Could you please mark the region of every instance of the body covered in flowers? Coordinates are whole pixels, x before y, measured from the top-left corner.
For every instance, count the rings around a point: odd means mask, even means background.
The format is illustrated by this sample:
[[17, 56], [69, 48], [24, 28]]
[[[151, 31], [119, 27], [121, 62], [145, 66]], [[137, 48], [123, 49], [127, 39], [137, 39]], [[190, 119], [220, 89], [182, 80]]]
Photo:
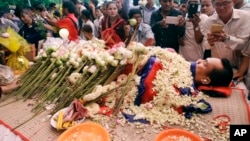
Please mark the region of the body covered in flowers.
[[[24, 96], [26, 98], [32, 97], [37, 98], [38, 102], [34, 109], [35, 111], [49, 104], [54, 104], [54, 112], [68, 106], [71, 107], [65, 112], [64, 121], [75, 120], [80, 118], [87, 117], [97, 121], [104, 120], [110, 121], [110, 118], [115, 117], [119, 123], [125, 123], [126, 121], [147, 123], [161, 125], [167, 124], [184, 126], [193, 125], [193, 122], [202, 117], [199, 114], [207, 113], [212, 111], [211, 105], [206, 100], [207, 95], [205, 95], [196, 88], [201, 85], [208, 85], [228, 86], [232, 78], [232, 71], [227, 60], [211, 58], [204, 60], [200, 60], [195, 63], [188, 62], [182, 57], [176, 53], [157, 47], [150, 48], [145, 46], [140, 43], [132, 43], [125, 47], [124, 43], [117, 44], [111, 48], [105, 50], [105, 43], [101, 40], [89, 41], [85, 41], [77, 43], [72, 42], [65, 44], [62, 40], [55, 38], [49, 38], [44, 44], [44, 50], [41, 50], [37, 58], [37, 62], [25, 73], [21, 77], [22, 87], [17, 90], [15, 94]], [[220, 76], [222, 72], [224, 83], [214, 83], [216, 77]], [[31, 79], [29, 74], [37, 74], [41, 75]], [[194, 120], [186, 120], [191, 118]]]

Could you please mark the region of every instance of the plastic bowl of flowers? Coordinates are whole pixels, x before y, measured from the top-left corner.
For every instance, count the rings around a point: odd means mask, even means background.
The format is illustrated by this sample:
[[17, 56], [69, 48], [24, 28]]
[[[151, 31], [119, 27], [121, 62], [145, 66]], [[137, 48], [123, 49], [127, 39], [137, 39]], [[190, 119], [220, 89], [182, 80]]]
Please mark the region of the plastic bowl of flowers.
[[109, 133], [108, 132], [104, 127], [99, 124], [92, 122], [86, 122], [74, 126], [70, 128], [61, 134], [57, 140], [58, 141], [70, 141], [74, 140], [75, 141], [110, 141]]
[[189, 131], [181, 129], [168, 129], [166, 130], [165, 130], [161, 132], [156, 136], [155, 141], [202, 141], [202, 139], [200, 137], [193, 133]]

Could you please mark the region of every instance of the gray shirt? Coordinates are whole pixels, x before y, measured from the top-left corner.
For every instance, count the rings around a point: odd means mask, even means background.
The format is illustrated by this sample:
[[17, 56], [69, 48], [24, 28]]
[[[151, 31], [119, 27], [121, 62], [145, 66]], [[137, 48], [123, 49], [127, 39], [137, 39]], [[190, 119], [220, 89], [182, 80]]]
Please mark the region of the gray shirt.
[[12, 21], [7, 19], [3, 17], [1, 17], [0, 20], [0, 28], [7, 29], [9, 27], [10, 27], [16, 31], [17, 33], [19, 30], [19, 29], [17, 25], [13, 22]]

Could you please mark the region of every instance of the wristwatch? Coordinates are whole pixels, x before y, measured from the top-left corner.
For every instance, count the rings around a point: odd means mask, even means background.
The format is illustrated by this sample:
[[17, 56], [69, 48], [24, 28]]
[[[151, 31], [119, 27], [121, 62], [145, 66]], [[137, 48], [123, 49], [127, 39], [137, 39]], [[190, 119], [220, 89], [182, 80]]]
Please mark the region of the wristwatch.
[[228, 42], [230, 39], [230, 35], [227, 35], [225, 39], [224, 38], [224, 42]]

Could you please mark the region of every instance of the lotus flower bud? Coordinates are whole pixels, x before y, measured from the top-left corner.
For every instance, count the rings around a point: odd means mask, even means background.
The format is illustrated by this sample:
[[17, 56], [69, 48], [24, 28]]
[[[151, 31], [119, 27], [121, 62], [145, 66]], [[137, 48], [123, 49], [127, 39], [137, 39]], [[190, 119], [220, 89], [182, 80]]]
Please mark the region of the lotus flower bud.
[[129, 23], [131, 26], [135, 26], [137, 24], [137, 20], [133, 18], [131, 19], [129, 19]]
[[69, 31], [67, 29], [63, 28], [61, 30], [60, 28], [59, 34], [62, 39], [68, 39], [69, 33]]

